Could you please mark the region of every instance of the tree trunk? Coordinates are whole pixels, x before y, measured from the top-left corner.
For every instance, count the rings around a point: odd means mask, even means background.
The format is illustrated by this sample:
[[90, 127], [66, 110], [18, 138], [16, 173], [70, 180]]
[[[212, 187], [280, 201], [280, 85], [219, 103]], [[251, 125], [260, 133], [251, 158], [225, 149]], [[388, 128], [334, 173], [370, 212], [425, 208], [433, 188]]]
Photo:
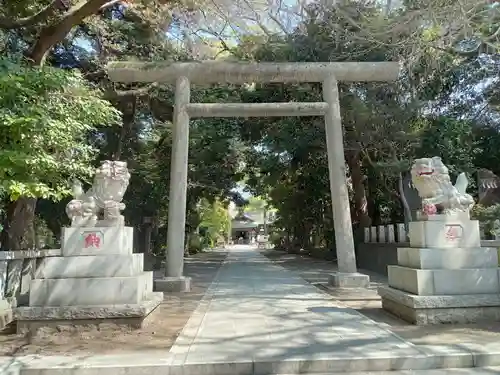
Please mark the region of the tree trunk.
[[409, 225], [409, 221], [411, 221], [412, 215], [411, 210], [405, 195], [403, 183], [403, 176], [401, 172], [400, 172], [398, 176], [398, 190], [400, 197], [401, 202], [404, 210], [404, 222], [406, 230], [408, 231]]
[[[31, 60], [34, 66], [42, 66], [50, 50], [58, 43], [64, 40], [73, 27], [79, 24], [87, 17], [98, 12], [103, 7], [112, 5], [114, 1], [104, 0], [88, 0], [79, 2], [70, 8], [59, 18], [43, 27], [28, 56]], [[35, 230], [34, 223], [37, 198], [22, 197], [17, 200], [8, 204], [6, 222], [1, 237], [1, 245], [3, 250], [24, 250], [33, 249], [35, 244]], [[15, 260], [8, 263], [6, 295], [11, 298], [16, 296], [20, 286], [21, 274], [30, 271], [35, 261], [27, 260]], [[10, 28], [18, 28], [30, 23], [39, 23], [51, 16], [58, 3], [54, 2], [36, 15], [17, 24], [12, 24]]]
[[360, 153], [356, 150], [348, 152], [348, 160], [347, 160], [351, 176], [354, 197], [355, 211], [355, 215], [360, 224], [361, 227], [369, 227], [371, 224], [371, 219], [368, 210], [368, 205], [364, 183], [364, 176], [361, 168]]
[[[70, 8], [59, 18], [42, 29], [31, 50], [29, 55], [34, 66], [42, 66], [47, 55], [54, 46], [64, 40], [73, 27], [81, 23], [85, 18], [98, 12], [103, 7], [112, 5], [113, 2], [106, 0], [89, 0], [85, 1], [80, 1], [75, 5]], [[2, 242], [2, 248], [6, 250], [21, 250], [34, 248], [35, 240], [35, 230], [34, 225], [35, 211], [37, 199], [22, 197], [16, 201], [9, 203], [5, 228], [1, 236]], [[54, 3], [26, 22], [40, 22], [52, 14], [53, 8], [58, 7], [59, 3]], [[23, 26], [22, 22], [18, 27]]]
[[48, 52], [58, 43], [64, 40], [73, 27], [79, 24], [87, 17], [96, 13], [104, 6], [108, 3], [108, 0], [90, 0], [86, 1], [80, 1], [72, 7], [60, 18], [56, 21], [43, 28], [31, 51], [30, 55], [35, 65], [43, 65]]
[[33, 248], [35, 241], [35, 229], [34, 227], [35, 211], [37, 199], [33, 198], [20, 197], [19, 199], [8, 204], [6, 224], [2, 233], [2, 246], [3, 250], [27, 250]]
[[[9, 202], [7, 209], [7, 216], [5, 226], [2, 233], [2, 249], [12, 251], [33, 249], [35, 242], [35, 229], [34, 225], [36, 202], [36, 198], [28, 198], [22, 197], [13, 202]], [[34, 262], [29, 259], [24, 260], [13, 260], [8, 263], [6, 288], [5, 293], [6, 297], [16, 297], [20, 288], [22, 274], [31, 273]]]
[[[29, 55], [34, 66], [42, 66], [47, 55], [54, 46], [64, 40], [73, 27], [81, 23], [87, 17], [98, 12], [104, 6], [113, 4], [108, 0], [89, 0], [85, 1], [80, 1], [65, 12], [62, 16], [52, 23], [50, 23], [42, 29], [31, 50]], [[8, 208], [6, 224], [1, 236], [3, 250], [22, 250], [34, 248], [35, 240], [35, 232], [34, 225], [35, 211], [37, 199], [22, 197], [16, 201], [8, 203]], [[47, 17], [53, 13], [51, 7], [58, 5], [54, 3], [31, 20], [29, 22], [36, 22], [44, 20], [39, 18], [43, 16]]]
[[137, 100], [134, 96], [131, 102], [127, 102], [122, 105], [122, 114], [123, 112], [122, 120], [122, 124], [119, 132], [118, 133], [116, 148], [112, 155], [112, 160], [120, 160], [124, 151], [125, 141], [130, 134], [135, 118]]

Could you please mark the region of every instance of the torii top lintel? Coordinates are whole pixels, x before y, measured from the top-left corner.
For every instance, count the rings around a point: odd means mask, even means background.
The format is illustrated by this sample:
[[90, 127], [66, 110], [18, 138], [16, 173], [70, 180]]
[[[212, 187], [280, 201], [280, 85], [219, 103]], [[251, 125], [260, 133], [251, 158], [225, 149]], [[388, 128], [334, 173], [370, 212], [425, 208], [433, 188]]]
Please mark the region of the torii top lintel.
[[239, 84], [255, 82], [321, 82], [326, 78], [333, 75], [337, 81], [395, 81], [399, 75], [400, 67], [398, 62], [333, 62], [311, 63], [302, 62], [288, 63], [273, 63], [269, 62], [257, 63], [240, 63], [216, 61], [184, 62], [128, 62], [112, 62], [107, 65], [108, 76], [113, 82], [132, 83], [140, 82], [149, 83], [155, 82], [162, 83], [174, 83], [178, 77], [184, 76], [188, 78], [190, 82], [195, 84], [218, 83], [228, 83]]

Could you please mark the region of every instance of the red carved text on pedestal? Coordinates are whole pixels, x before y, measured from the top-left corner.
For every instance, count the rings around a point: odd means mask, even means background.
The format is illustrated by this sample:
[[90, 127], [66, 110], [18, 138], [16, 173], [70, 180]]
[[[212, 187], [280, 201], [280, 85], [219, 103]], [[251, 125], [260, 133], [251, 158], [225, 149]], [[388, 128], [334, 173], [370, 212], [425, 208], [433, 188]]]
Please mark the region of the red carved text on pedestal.
[[99, 236], [95, 233], [89, 233], [85, 238], [85, 248], [93, 247], [98, 248], [100, 247], [101, 240]]
[[453, 241], [461, 238], [462, 236], [462, 227], [459, 225], [448, 225], [445, 234], [446, 239], [449, 241]]

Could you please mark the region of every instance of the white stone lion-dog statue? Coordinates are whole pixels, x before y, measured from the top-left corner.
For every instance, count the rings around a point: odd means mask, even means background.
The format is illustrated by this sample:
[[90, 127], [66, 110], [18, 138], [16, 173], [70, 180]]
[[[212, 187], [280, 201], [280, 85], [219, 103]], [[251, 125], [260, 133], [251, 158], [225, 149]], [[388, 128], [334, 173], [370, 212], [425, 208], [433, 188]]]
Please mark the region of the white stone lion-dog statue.
[[[71, 226], [84, 226], [89, 227], [98, 225], [103, 226], [123, 226], [125, 221], [121, 211], [125, 209], [125, 205], [122, 200], [129, 183], [130, 177], [126, 162], [104, 160], [96, 170], [92, 187], [86, 192], [84, 192], [80, 181], [75, 180], [72, 187], [74, 199], [69, 202], [66, 207], [66, 212], [71, 221]], [[103, 220], [97, 220], [101, 210], [103, 213]]]
[[437, 213], [436, 205], [441, 209], [441, 213], [446, 214], [451, 214], [470, 210], [474, 204], [474, 200], [472, 196], [466, 193], [468, 182], [465, 173], [461, 173], [457, 178], [455, 185], [451, 183], [448, 169], [441, 160], [441, 157], [437, 157], [416, 159], [413, 163], [411, 170], [412, 184], [417, 190], [419, 195], [422, 200], [422, 212], [427, 215], [433, 215]]

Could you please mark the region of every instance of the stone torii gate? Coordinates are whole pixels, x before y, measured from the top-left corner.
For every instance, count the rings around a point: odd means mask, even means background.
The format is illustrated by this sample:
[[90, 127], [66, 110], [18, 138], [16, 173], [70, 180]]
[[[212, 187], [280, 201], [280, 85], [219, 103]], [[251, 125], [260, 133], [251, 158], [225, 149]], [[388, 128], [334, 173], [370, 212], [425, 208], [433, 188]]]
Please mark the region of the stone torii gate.
[[[338, 263], [338, 272], [333, 274], [330, 279], [333, 286], [353, 287], [368, 286], [369, 277], [357, 272], [346, 173], [338, 85], [338, 81], [391, 81], [397, 79], [399, 72], [399, 62], [387, 62], [263, 63], [234, 63], [214, 61], [174, 63], [167, 62], [153, 63], [127, 62], [113, 62], [107, 65], [108, 76], [112, 81], [126, 83], [158, 83], [175, 84], [175, 100], [173, 120], [173, 135], [167, 241], [166, 274], [164, 279], [156, 280], [155, 289], [166, 291], [189, 291], [191, 281], [183, 275], [184, 257], [189, 135], [189, 122], [191, 118], [202, 117], [259, 117], [282, 116], [324, 116], [325, 120], [329, 175]], [[240, 84], [256, 82], [282, 82], [286, 83], [321, 82], [323, 86], [323, 102], [253, 103], [190, 103], [190, 85], [219, 83]]]

